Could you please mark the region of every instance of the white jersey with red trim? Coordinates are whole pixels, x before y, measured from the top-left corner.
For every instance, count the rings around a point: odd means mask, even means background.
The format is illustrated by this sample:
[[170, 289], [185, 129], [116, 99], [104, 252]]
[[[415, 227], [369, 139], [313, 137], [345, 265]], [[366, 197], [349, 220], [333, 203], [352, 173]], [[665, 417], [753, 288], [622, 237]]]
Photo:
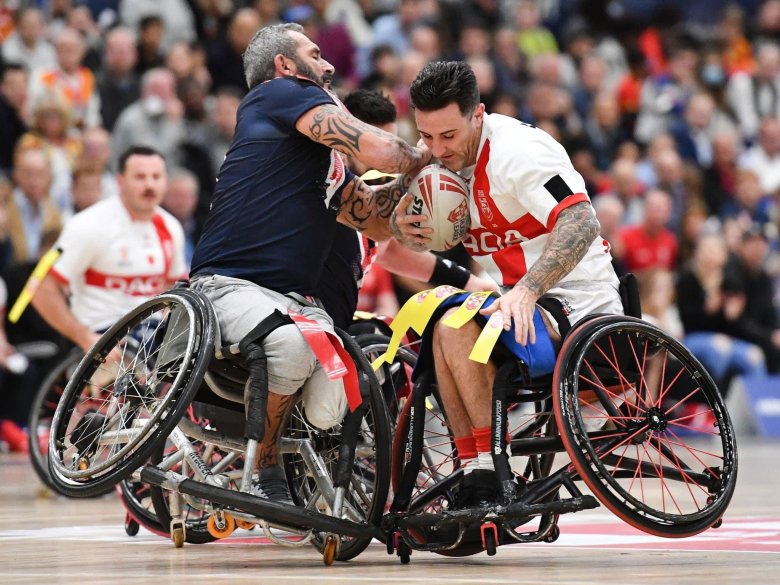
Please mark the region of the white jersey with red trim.
[[147, 299], [165, 290], [171, 281], [186, 276], [183, 229], [176, 218], [159, 208], [150, 221], [134, 221], [119, 197], [98, 202], [72, 217], [66, 224], [56, 244], [63, 251], [52, 269], [52, 275], [71, 288], [71, 310], [76, 318], [94, 331], [105, 329], [126, 313]]
[[[547, 133], [533, 126], [503, 115], [486, 114], [473, 174], [469, 180], [471, 227], [463, 244], [472, 257], [503, 287], [510, 287], [516, 284], [539, 258], [561, 211], [577, 203], [590, 202], [583, 178], [574, 168], [564, 148]], [[572, 324], [590, 312], [623, 312], [617, 291], [618, 280], [611, 264], [610, 246], [600, 235], [593, 241], [581, 262], [548, 293], [561, 300]]]

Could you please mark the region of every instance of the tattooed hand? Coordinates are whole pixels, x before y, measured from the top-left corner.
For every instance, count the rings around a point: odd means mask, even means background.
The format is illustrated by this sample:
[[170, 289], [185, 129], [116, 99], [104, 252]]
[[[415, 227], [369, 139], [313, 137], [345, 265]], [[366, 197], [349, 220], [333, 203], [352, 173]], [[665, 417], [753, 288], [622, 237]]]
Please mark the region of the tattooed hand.
[[416, 251], [425, 251], [429, 249], [428, 245], [431, 239], [426, 235], [432, 233], [433, 229], [419, 227], [419, 223], [428, 219], [426, 215], [408, 215], [406, 212], [413, 199], [412, 195], [407, 193], [401, 199], [393, 211], [390, 218], [390, 228], [395, 238], [409, 248]]

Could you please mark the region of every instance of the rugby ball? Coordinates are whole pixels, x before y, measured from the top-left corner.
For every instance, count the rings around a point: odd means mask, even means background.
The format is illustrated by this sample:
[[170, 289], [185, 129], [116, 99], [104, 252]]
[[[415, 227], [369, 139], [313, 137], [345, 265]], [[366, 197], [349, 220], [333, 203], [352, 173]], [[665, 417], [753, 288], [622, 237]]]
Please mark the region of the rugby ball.
[[408, 192], [414, 197], [407, 210], [408, 215], [426, 215], [429, 221], [420, 222], [418, 227], [428, 227], [434, 229], [430, 236], [429, 249], [436, 251], [446, 251], [461, 242], [467, 235], [470, 225], [469, 202], [468, 198], [469, 190], [464, 180], [458, 175], [437, 164], [432, 164], [423, 168], [411, 182]]

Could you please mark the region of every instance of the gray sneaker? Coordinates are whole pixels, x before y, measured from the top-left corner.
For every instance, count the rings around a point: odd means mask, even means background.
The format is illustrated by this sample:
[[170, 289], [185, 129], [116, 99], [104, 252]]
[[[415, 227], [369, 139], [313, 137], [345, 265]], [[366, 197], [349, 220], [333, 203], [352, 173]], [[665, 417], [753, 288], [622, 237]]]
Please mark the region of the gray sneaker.
[[253, 479], [251, 493], [256, 496], [264, 498], [278, 503], [282, 503], [290, 505], [294, 504], [291, 497], [285, 473], [282, 467], [276, 466], [259, 470], [257, 477]]

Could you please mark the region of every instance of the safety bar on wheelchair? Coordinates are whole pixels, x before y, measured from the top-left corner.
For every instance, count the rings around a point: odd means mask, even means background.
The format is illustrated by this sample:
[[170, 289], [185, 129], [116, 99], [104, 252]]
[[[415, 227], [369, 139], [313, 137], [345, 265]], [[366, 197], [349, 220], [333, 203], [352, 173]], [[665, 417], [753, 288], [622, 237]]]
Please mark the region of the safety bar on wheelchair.
[[357, 538], [374, 538], [384, 541], [384, 534], [378, 526], [362, 524], [326, 515], [304, 508], [272, 501], [249, 494], [197, 482], [177, 473], [163, 471], [150, 464], [141, 469], [140, 478], [142, 482], [201, 499], [230, 508], [247, 512], [272, 524], [297, 530], [311, 530]]

